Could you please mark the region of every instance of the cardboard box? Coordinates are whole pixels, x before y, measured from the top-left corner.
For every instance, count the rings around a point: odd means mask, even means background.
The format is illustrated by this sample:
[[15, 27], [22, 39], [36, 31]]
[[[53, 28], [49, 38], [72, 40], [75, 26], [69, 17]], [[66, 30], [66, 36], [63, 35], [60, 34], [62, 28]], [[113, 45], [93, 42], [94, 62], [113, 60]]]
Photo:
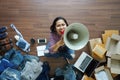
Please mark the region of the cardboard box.
[[103, 59], [105, 57], [106, 49], [99, 45], [96, 45], [93, 50], [94, 54], [96, 55], [101, 59]]
[[96, 44], [102, 44], [102, 42], [101, 38], [93, 38], [95, 39], [90, 39], [89, 41], [89, 45], [91, 53], [92, 53], [92, 51], [94, 48]]
[[110, 69], [108, 69], [103, 66], [101, 66], [95, 69], [95, 75], [94, 73], [96, 80], [113, 80], [112, 76], [109, 70]]
[[105, 32], [106, 33], [102, 34], [102, 39], [104, 44], [106, 44], [107, 38], [112, 36], [112, 34], [120, 35], [119, 34], [119, 30], [105, 30]]
[[105, 55], [102, 59], [99, 57], [94, 53], [93, 52], [92, 57], [97, 60], [101, 63], [105, 63], [106, 61], [106, 57]]
[[110, 59], [109, 57], [108, 60], [107, 65], [110, 69], [112, 74], [113, 73], [116, 74], [120, 74], [120, 54], [112, 54]]
[[94, 49], [96, 45], [98, 45], [104, 48], [106, 47], [104, 46], [106, 45], [102, 44], [102, 42], [101, 38], [93, 38], [95, 39], [90, 39], [89, 42], [89, 48], [91, 52], [91, 56], [95, 59], [102, 63], [106, 62], [106, 57], [104, 55], [101, 59], [98, 55], [96, 55], [93, 50]]
[[104, 43], [103, 45], [102, 42], [101, 38], [93, 38], [95, 39], [90, 39], [89, 42], [89, 48], [91, 52], [91, 55], [92, 57], [100, 62], [106, 62], [106, 60], [105, 55], [102, 59], [94, 53], [93, 50], [94, 49], [96, 45], [100, 45], [100, 46], [104, 47]]
[[105, 47], [107, 50], [106, 56], [111, 57], [111, 54], [120, 54], [120, 48], [119, 50], [120, 46], [120, 36], [115, 34], [114, 34], [110, 37], [108, 37], [107, 42], [105, 46]]

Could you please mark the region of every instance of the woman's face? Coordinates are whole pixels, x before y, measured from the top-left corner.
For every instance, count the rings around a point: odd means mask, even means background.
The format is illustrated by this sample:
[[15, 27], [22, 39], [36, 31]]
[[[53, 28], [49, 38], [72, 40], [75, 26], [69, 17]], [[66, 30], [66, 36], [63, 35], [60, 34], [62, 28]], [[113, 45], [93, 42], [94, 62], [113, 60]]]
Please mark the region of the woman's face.
[[67, 26], [65, 22], [63, 22], [65, 21], [61, 19], [57, 21], [56, 24], [56, 30], [59, 35], [62, 35], [63, 34], [65, 29]]

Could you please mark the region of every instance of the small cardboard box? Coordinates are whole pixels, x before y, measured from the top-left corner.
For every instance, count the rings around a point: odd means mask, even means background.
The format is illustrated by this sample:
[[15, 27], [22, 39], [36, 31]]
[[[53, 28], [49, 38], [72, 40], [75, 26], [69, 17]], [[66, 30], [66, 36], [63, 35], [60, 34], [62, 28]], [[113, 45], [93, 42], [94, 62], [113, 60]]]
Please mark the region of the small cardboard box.
[[96, 45], [93, 50], [94, 53], [101, 59], [103, 59], [105, 55], [106, 51], [106, 49], [99, 45]]
[[102, 42], [101, 38], [93, 38], [95, 39], [90, 39], [89, 41], [89, 45], [91, 53], [92, 53], [92, 51], [94, 48], [96, 44], [102, 44]]
[[115, 34], [114, 34], [110, 37], [108, 37], [107, 42], [105, 46], [105, 47], [107, 50], [106, 56], [111, 57], [111, 54], [120, 54], [120, 48], [119, 50], [120, 46], [120, 36]]
[[120, 74], [120, 54], [112, 54], [110, 59], [109, 57], [108, 60], [107, 65], [110, 69], [112, 74], [113, 73], [116, 74]]
[[[102, 42], [101, 38], [93, 38], [95, 39], [90, 39], [89, 42], [89, 48], [91, 52], [91, 55], [92, 57], [100, 62], [106, 62], [106, 60], [105, 56], [102, 58], [101, 58], [95, 54], [93, 50], [95, 50], [96, 45], [98, 45], [102, 47], [104, 47], [104, 43], [103, 45]], [[97, 49], [97, 51], [98, 51], [98, 50]]]
[[95, 69], [95, 75], [94, 73], [96, 80], [113, 80], [112, 76], [109, 70], [110, 69], [108, 69], [103, 66], [101, 66]]
[[102, 34], [102, 39], [104, 44], [106, 44], [107, 38], [112, 36], [112, 34], [116, 34], [119, 35], [119, 30], [105, 30], [105, 32], [106, 33]]

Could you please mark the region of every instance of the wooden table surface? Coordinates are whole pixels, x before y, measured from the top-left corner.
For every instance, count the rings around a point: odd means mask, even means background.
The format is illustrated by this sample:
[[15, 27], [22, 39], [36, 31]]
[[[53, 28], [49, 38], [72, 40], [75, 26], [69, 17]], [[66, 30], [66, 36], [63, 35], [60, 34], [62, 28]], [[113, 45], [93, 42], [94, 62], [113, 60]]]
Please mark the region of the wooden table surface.
[[[62, 16], [66, 18], [69, 24], [76, 22], [84, 24], [88, 29], [89, 30], [90, 38], [89, 36], [90, 39], [95, 38], [100, 38], [103, 36], [100, 34], [104, 33], [104, 30], [120, 30], [120, 0], [58, 0], [60, 1], [56, 0], [0, 0], [0, 26], [7, 26], [9, 35], [11, 37], [14, 39], [14, 35], [16, 34], [10, 27], [10, 25], [11, 23], [16, 24], [15, 25], [22, 34], [25, 37], [23, 38], [29, 42], [30, 42], [30, 39], [33, 38], [36, 40], [39, 38], [47, 38], [48, 41], [49, 37], [50, 28], [49, 30], [49, 28], [53, 21], [55, 17], [60, 16]], [[51, 75], [55, 73], [54, 72], [57, 67], [63, 67], [65, 64], [66, 63], [64, 59], [62, 58], [54, 58], [40, 57], [41, 61], [48, 61], [51, 67]], [[88, 45], [86, 45], [83, 49], [79, 50], [76, 51], [76, 56], [74, 60], [70, 60], [71, 64], [75, 64], [74, 63], [77, 59], [83, 50], [89, 53], [90, 53], [90, 51]], [[37, 55], [36, 48], [36, 47], [38, 44], [37, 43], [31, 46], [31, 50], [29, 54], [36, 55]]]

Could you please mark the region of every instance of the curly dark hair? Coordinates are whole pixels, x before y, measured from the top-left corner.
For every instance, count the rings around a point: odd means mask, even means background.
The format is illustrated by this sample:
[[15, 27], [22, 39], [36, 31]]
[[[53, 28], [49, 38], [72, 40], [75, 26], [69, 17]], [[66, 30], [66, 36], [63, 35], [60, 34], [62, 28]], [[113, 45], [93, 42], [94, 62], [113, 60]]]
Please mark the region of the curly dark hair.
[[50, 29], [52, 33], [56, 33], [56, 28], [55, 25], [56, 27], [56, 22], [61, 19], [64, 20], [64, 21], [68, 27], [68, 23], [66, 19], [62, 17], [56, 17], [53, 22], [51, 26], [50, 25]]

